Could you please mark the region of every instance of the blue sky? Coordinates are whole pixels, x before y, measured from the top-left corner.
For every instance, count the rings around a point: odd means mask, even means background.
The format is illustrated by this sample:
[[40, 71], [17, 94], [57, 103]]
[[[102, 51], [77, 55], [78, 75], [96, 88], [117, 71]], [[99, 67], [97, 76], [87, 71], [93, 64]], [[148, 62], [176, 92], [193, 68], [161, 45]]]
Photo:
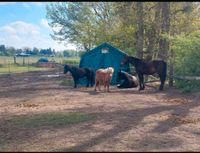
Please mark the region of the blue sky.
[[47, 48], [51, 47], [51, 48], [56, 50], [57, 51], [67, 49], [75, 49], [74, 45], [69, 44], [65, 46], [56, 42], [50, 37], [50, 33], [52, 33], [51, 29], [48, 25], [48, 23], [46, 19], [46, 11], [45, 6], [48, 2], [0, 2], [0, 44], [3, 44], [7, 46], [12, 46], [16, 48], [30, 47], [31, 48], [35, 47], [40, 48]]

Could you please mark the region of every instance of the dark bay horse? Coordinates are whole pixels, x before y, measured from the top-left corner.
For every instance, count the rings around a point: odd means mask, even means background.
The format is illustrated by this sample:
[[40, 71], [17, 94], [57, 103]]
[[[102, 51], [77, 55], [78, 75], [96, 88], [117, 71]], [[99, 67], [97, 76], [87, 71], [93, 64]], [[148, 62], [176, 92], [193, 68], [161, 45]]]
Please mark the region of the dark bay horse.
[[64, 74], [65, 74], [69, 71], [71, 74], [73, 78], [74, 82], [74, 88], [77, 88], [77, 84], [79, 79], [85, 77], [86, 77], [87, 81], [87, 83], [86, 87], [89, 87], [89, 83], [91, 86], [91, 88], [94, 84], [94, 71], [92, 69], [88, 68], [79, 68], [74, 66], [66, 65], [68, 64], [64, 65]]
[[139, 83], [140, 87], [139, 90], [144, 90], [145, 86], [144, 85], [144, 75], [152, 75], [156, 73], [158, 74], [161, 82], [159, 89], [159, 90], [163, 90], [164, 85], [166, 78], [167, 69], [167, 65], [165, 61], [161, 60], [155, 60], [147, 61], [134, 57], [126, 55], [125, 56], [121, 62], [122, 66], [123, 65], [127, 63], [131, 63], [135, 68], [139, 78]]
[[118, 86], [116, 87], [121, 88], [133, 88], [137, 87], [139, 83], [138, 82], [137, 78], [136, 77], [131, 75], [126, 72], [120, 70], [117, 74], [117, 78], [116, 80], [118, 84], [122, 79], [124, 81]]

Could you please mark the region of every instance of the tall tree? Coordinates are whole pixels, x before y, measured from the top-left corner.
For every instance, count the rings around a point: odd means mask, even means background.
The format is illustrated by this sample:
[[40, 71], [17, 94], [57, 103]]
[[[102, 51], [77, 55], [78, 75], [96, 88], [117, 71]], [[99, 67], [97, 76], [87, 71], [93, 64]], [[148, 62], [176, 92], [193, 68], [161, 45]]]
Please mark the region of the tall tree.
[[136, 8], [137, 20], [137, 24], [136, 39], [136, 47], [137, 57], [139, 58], [143, 58], [143, 52], [144, 36], [144, 28], [143, 13], [143, 2], [136, 2]]
[[167, 34], [168, 36], [170, 29], [170, 2], [161, 2], [162, 18], [161, 24], [162, 22], [161, 29], [161, 35], [159, 43], [159, 48], [158, 57], [164, 60], [165, 61], [167, 61], [167, 59], [169, 48], [169, 41], [166, 37]]
[[7, 53], [5, 45], [0, 45], [0, 55], [7, 55]]

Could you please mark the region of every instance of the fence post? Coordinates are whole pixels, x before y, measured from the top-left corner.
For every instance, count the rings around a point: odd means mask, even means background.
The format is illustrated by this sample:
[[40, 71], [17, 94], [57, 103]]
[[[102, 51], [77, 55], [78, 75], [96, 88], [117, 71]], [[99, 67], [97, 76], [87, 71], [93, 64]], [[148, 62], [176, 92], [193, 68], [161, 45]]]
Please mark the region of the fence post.
[[9, 75], [10, 73], [10, 62], [8, 57], [8, 63]]
[[16, 55], [14, 55], [14, 64], [16, 64]]
[[23, 55], [23, 67], [25, 64], [25, 57]]
[[29, 55], [28, 57], [28, 73], [29, 71]]

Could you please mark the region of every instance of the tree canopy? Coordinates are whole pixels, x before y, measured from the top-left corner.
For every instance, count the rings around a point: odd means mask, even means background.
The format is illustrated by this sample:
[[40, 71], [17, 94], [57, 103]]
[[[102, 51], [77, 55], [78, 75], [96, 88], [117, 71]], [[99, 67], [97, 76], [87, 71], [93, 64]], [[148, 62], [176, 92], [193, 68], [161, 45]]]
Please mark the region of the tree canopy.
[[[79, 46], [86, 51], [88, 51], [95, 46], [104, 42], [108, 42], [131, 55], [148, 60], [155, 59], [161, 59], [167, 61], [169, 65], [169, 75], [180, 74], [188, 74], [183, 70], [183, 66], [188, 66], [190, 68], [189, 61], [193, 60], [194, 64], [192, 69], [197, 66], [197, 58], [199, 54], [199, 48], [198, 43], [200, 27], [200, 12], [199, 10], [200, 6], [199, 2], [62, 2], [56, 3], [50, 3], [46, 6], [48, 23], [52, 27], [53, 31], [52, 38], [67, 43], [73, 43]], [[177, 62], [177, 60], [185, 59], [183, 55], [187, 56], [187, 60], [182, 62]], [[200, 73], [195, 71], [196, 75], [200, 75]], [[177, 70], [178, 66], [182, 70]], [[192, 74], [188, 71], [189, 74]]]

